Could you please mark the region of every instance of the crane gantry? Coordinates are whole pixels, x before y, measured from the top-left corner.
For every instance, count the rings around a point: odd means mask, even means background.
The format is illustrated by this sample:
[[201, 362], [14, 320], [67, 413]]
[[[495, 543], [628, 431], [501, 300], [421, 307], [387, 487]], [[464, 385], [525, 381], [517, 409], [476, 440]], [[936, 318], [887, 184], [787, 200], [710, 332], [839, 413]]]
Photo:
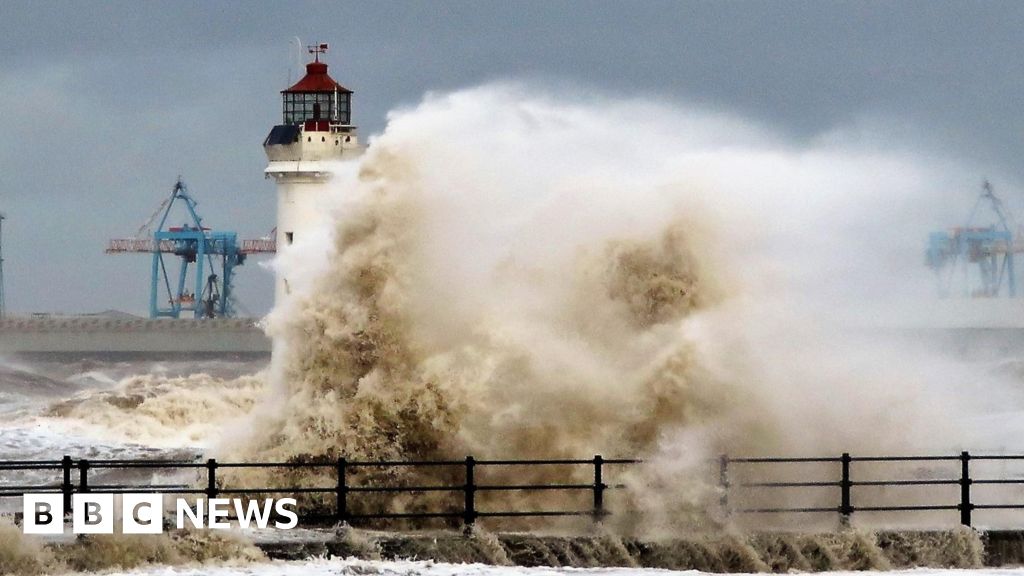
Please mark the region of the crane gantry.
[[[1005, 296], [1012, 298], [1017, 297], [1016, 255], [1024, 251], [1024, 244], [1010, 212], [996, 194], [990, 181], [984, 180], [980, 194], [965, 225], [930, 234], [926, 257], [927, 265], [935, 271], [939, 284], [940, 295], [944, 297], [957, 296], [973, 298], [989, 298]], [[989, 223], [981, 225], [975, 221], [986, 207], [991, 212]]]
[[[198, 203], [190, 194], [184, 182], [179, 177], [170, 194], [132, 238], [111, 239], [105, 253], [152, 253], [150, 297], [150, 318], [164, 317], [177, 318], [189, 313], [195, 318], [231, 317], [235, 314], [232, 287], [234, 268], [245, 263], [247, 255], [277, 252], [274, 237], [238, 241], [236, 232], [214, 231], [204, 226], [196, 208]], [[189, 220], [180, 226], [167, 226], [172, 209], [178, 201], [184, 205]], [[181, 258], [178, 272], [172, 281], [165, 255]]]

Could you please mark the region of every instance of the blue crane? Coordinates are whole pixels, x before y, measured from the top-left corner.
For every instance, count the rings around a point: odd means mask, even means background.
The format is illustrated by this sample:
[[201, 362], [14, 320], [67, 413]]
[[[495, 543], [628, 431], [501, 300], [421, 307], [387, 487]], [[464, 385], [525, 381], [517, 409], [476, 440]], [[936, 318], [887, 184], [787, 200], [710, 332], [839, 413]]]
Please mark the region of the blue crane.
[[[930, 234], [926, 257], [927, 265], [935, 271], [939, 284], [940, 295], [944, 297], [954, 296], [991, 298], [1006, 296], [1012, 298], [1017, 297], [1017, 283], [1015, 267], [1015, 254], [1024, 250], [1024, 246], [1018, 245], [1012, 218], [1002, 201], [995, 193], [991, 184], [987, 180], [983, 183], [981, 195], [976, 202], [966, 225]], [[989, 209], [995, 221], [980, 227], [974, 221], [985, 206]]]
[[[150, 297], [150, 318], [191, 316], [197, 319], [204, 318], [233, 317], [235, 312], [232, 290], [232, 283], [235, 267], [244, 264], [248, 254], [275, 252], [274, 240], [268, 238], [238, 242], [236, 232], [214, 231], [202, 225], [202, 219], [196, 210], [197, 202], [189, 193], [183, 181], [179, 177], [169, 197], [165, 199], [149, 219], [139, 230], [135, 238], [110, 240], [106, 253], [152, 253]], [[167, 227], [168, 219], [175, 204], [180, 201], [184, 205], [189, 221], [178, 227]], [[165, 255], [178, 257], [181, 261], [176, 276], [170, 275]], [[145, 237], [159, 217], [157, 228], [149, 238]]]

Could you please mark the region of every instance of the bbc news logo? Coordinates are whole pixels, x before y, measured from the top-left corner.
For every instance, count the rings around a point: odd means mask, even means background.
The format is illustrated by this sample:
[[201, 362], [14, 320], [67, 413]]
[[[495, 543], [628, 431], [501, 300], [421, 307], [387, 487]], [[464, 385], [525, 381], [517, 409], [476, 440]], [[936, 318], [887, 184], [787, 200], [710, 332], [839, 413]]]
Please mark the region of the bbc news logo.
[[[128, 534], [158, 534], [163, 533], [165, 516], [164, 498], [161, 494], [141, 493], [130, 493], [121, 495], [120, 515], [116, 509], [114, 494], [72, 494], [71, 512], [73, 534], [109, 534], [115, 532], [115, 520], [120, 522], [121, 532]], [[292, 498], [253, 500], [215, 498], [207, 500], [197, 498], [194, 508], [185, 498], [176, 498], [174, 508], [175, 525], [179, 529], [189, 528], [231, 529], [229, 518], [233, 512], [238, 526], [243, 529], [251, 526], [264, 529], [271, 525], [278, 529], [291, 529], [297, 525], [296, 500]], [[60, 494], [24, 494], [23, 499], [23, 532], [27, 534], [63, 534], [65, 527], [64, 497]]]

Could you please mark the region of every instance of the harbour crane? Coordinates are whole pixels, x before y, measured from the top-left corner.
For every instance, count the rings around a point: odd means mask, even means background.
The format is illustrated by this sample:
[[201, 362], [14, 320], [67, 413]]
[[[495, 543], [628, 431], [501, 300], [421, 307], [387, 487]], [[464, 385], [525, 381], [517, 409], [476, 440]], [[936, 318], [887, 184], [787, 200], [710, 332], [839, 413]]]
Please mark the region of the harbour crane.
[[[927, 264], [937, 274], [940, 296], [946, 297], [955, 296], [975, 298], [1017, 297], [1016, 255], [1024, 251], [1024, 244], [1019, 240], [1022, 236], [1016, 228], [1012, 216], [989, 182], [984, 180], [982, 190], [965, 225], [930, 234], [926, 257]], [[979, 226], [975, 220], [986, 208], [990, 215], [989, 223]]]
[[[191, 316], [197, 319], [206, 318], [233, 317], [235, 312], [232, 285], [235, 267], [243, 265], [248, 255], [273, 253], [277, 251], [274, 237], [238, 241], [236, 232], [212, 230], [204, 226], [196, 208], [198, 204], [179, 177], [168, 196], [132, 238], [110, 239], [106, 250], [107, 254], [136, 253], [152, 253], [150, 297], [150, 318]], [[184, 206], [188, 220], [180, 226], [167, 226], [171, 212], [178, 201]], [[182, 261], [173, 282], [165, 256], [177, 256]]]

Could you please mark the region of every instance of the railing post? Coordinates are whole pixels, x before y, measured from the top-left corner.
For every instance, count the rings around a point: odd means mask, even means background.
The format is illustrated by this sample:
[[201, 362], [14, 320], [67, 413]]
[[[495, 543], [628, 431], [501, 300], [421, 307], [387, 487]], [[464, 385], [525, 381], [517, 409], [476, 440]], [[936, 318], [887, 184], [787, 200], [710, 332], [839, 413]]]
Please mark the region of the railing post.
[[842, 471], [842, 478], [840, 483], [841, 491], [840, 521], [843, 526], [848, 526], [850, 523], [850, 518], [854, 510], [851, 501], [851, 494], [852, 482], [850, 476], [850, 466], [852, 458], [849, 453], [843, 453], [841, 457]]
[[206, 464], [207, 474], [207, 487], [205, 492], [208, 499], [216, 498], [218, 492], [216, 484], [216, 476], [217, 464], [215, 458], [209, 458]]
[[970, 457], [968, 451], [963, 451], [960, 456], [961, 468], [961, 477], [959, 482], [961, 490], [961, 500], [958, 508], [960, 511], [960, 521], [962, 525], [970, 527], [972, 523], [972, 511], [974, 507], [971, 501], [970, 489], [972, 482], [969, 471], [969, 463]]
[[61, 489], [63, 496], [64, 514], [70, 514], [72, 506], [72, 487], [71, 478], [73, 463], [70, 456], [64, 455], [61, 462], [62, 470], [62, 485]]
[[347, 523], [348, 519], [347, 500], [347, 459], [341, 456], [337, 461], [337, 466], [336, 470], [337, 476], [336, 509], [336, 518], [338, 522]]
[[86, 493], [89, 491], [88, 484], [88, 470], [90, 466], [88, 459], [81, 459], [79, 462], [79, 493]]
[[476, 488], [474, 476], [475, 462], [473, 456], [467, 456], [465, 463], [465, 483], [464, 492], [465, 500], [463, 518], [465, 526], [468, 529], [474, 525], [477, 515], [475, 507], [475, 494]]
[[593, 497], [593, 519], [595, 523], [600, 523], [605, 513], [604, 508], [604, 492], [607, 486], [603, 483], [603, 459], [601, 455], [595, 455], [593, 460], [594, 472]]
[[721, 454], [719, 461], [719, 475], [720, 497], [719, 501], [722, 512], [725, 517], [729, 517], [729, 490], [730, 486], [729, 471], [729, 457], [725, 454]]

